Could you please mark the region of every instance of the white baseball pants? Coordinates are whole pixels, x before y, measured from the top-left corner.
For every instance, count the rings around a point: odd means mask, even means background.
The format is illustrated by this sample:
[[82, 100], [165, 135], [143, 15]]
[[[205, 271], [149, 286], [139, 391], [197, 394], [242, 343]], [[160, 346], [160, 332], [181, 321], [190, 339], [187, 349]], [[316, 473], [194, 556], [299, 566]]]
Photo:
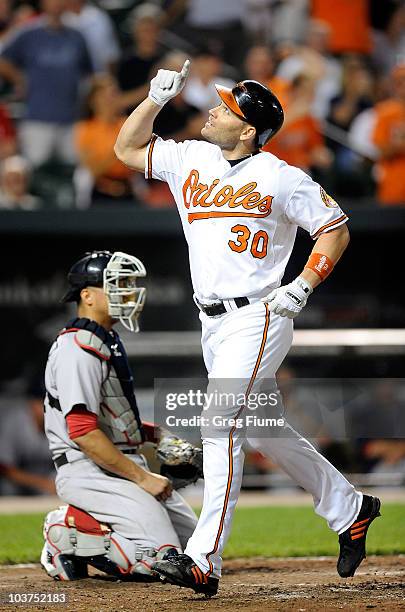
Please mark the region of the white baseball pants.
[[[258, 388], [261, 379], [273, 379], [291, 345], [293, 332], [292, 320], [270, 313], [267, 306], [259, 301], [238, 310], [227, 313], [220, 317], [210, 318], [201, 312], [203, 354], [209, 378], [208, 393], [213, 392], [222, 379], [237, 379], [244, 388], [240, 390], [247, 394]], [[221, 574], [222, 552], [230, 532], [231, 524], [241, 485], [244, 457], [242, 446], [244, 441], [244, 429], [229, 427], [220, 434], [208, 435], [202, 430], [204, 460], [204, 495], [203, 508], [196, 528], [186, 547], [185, 553], [192, 557], [202, 571], [217, 577]], [[248, 438], [249, 444], [271, 458], [299, 485], [312, 494], [316, 513], [325, 518], [330, 528], [339, 533], [347, 529], [359, 513], [363, 496], [305, 439], [285, 424], [286, 436]], [[236, 416], [239, 407], [225, 407], [228, 416]]]

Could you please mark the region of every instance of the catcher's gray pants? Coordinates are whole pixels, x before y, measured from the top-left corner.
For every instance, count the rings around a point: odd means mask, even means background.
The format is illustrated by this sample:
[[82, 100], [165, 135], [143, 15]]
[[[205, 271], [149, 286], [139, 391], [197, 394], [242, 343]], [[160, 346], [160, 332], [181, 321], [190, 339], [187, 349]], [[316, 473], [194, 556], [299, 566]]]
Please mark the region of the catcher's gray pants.
[[[135, 564], [135, 552], [153, 549], [157, 550], [166, 544], [182, 550], [196, 526], [197, 517], [185, 500], [175, 490], [166, 502], [160, 502], [133, 482], [106, 474], [94, 463], [87, 459], [81, 459], [61, 466], [58, 470], [56, 480], [57, 493], [64, 502], [75, 506], [87, 512], [99, 521], [108, 524], [114, 532], [127, 539], [128, 543], [125, 552], [131, 562]], [[130, 455], [130, 459], [148, 469], [145, 458], [141, 455]]]

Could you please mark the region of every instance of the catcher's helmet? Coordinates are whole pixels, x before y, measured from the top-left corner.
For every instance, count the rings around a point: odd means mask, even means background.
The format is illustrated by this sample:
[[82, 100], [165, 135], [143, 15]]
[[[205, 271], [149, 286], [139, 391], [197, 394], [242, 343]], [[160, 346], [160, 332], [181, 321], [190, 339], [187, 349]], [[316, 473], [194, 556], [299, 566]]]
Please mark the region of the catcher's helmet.
[[94, 251], [87, 253], [71, 267], [67, 277], [70, 287], [62, 299], [62, 302], [70, 302], [79, 300], [81, 290], [88, 286], [99, 287], [103, 287], [103, 273], [113, 254], [108, 251]]
[[284, 121], [284, 114], [281, 104], [276, 96], [267, 87], [256, 81], [250, 80], [245, 80], [236, 84], [232, 89], [219, 85], [215, 85], [218, 93], [223, 102], [236, 114], [241, 118], [256, 128], [259, 148], [264, 146], [280, 129]]
[[120, 321], [129, 331], [138, 331], [137, 319], [143, 308], [146, 292], [145, 287], [137, 287], [137, 278], [146, 276], [146, 271], [142, 262], [134, 256], [122, 252], [95, 251], [88, 253], [73, 265], [68, 274], [70, 287], [61, 302], [79, 301], [82, 289], [89, 287], [102, 287], [108, 300], [108, 307], [110, 316]]

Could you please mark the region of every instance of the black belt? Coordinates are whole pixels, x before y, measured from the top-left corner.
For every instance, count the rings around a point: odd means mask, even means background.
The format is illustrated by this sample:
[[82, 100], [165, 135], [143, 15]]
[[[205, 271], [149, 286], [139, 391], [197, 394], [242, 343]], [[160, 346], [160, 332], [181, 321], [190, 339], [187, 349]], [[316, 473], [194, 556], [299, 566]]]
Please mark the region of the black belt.
[[[63, 453], [54, 459], [54, 463], [57, 468], [59, 468], [64, 465], [68, 463], [69, 463], [66, 453]], [[137, 450], [135, 449], [126, 449], [121, 451], [122, 453], [127, 454], [137, 454]]]
[[60, 467], [68, 463], [68, 460], [65, 452], [63, 454], [55, 458], [54, 461], [55, 466], [59, 468]]
[[47, 396], [49, 404], [51, 407], [61, 412], [61, 408], [59, 400], [55, 398], [47, 391]]
[[[200, 308], [206, 315], [211, 317], [214, 316], [218, 316], [224, 314], [228, 312], [223, 302], [220, 302], [216, 304], [209, 305], [205, 305], [198, 302]], [[248, 297], [240, 297], [236, 298], [232, 298], [232, 302], [233, 300], [238, 309], [248, 305], [250, 303]]]

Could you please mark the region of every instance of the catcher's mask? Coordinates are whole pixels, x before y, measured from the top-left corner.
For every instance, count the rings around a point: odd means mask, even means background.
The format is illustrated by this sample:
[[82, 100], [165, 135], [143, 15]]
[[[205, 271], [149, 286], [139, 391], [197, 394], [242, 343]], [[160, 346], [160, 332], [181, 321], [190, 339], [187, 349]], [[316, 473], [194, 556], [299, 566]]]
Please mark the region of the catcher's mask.
[[87, 254], [73, 265], [68, 275], [70, 288], [62, 299], [63, 302], [79, 301], [81, 290], [89, 286], [102, 287], [107, 297], [109, 313], [111, 317], [120, 321], [125, 328], [133, 332], [139, 331], [138, 318], [143, 309], [147, 290], [143, 287], [137, 287], [137, 277], [146, 277], [146, 270], [143, 264], [138, 258], [121, 252], [94, 251]]

